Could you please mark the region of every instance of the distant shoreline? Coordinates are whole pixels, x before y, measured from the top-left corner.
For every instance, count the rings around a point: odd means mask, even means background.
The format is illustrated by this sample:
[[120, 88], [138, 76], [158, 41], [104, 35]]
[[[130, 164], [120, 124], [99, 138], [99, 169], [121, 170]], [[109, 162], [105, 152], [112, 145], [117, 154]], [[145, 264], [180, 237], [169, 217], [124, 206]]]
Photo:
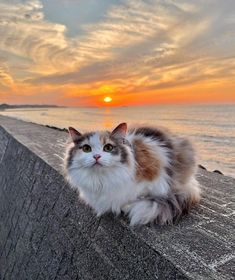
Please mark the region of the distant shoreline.
[[49, 105], [48, 104], [42, 105], [35, 104], [29, 105], [31, 104], [14, 105], [4, 104], [0, 104], [0, 110], [11, 109], [32, 108], [65, 108], [65, 106]]

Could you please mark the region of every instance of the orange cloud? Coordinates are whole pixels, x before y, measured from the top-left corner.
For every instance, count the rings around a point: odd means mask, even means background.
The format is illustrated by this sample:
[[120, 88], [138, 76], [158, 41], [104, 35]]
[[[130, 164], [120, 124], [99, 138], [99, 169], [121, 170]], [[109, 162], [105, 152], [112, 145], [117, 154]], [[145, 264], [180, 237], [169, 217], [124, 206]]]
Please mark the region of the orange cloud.
[[[203, 102], [234, 102], [234, 92], [235, 61], [234, 54], [235, 44], [233, 4], [216, 0], [216, 5], [211, 6], [210, 1], [200, 1], [189, 3], [185, 0], [178, 3], [174, 1], [167, 4], [162, 0], [155, 2], [124, 0], [110, 5], [97, 22], [84, 23], [80, 27], [82, 32], [68, 36], [70, 23], [59, 23], [54, 19], [46, 18], [45, 8], [40, 0], [17, 1], [14, 5], [11, 1], [2, 0], [0, 4], [0, 32], [1, 36], [0, 45], [0, 102], [19, 103], [53, 103], [61, 105], [104, 106], [103, 97], [109, 94], [113, 99], [111, 106], [136, 105], [158, 103]], [[77, 1], [72, 7], [80, 8], [81, 2]], [[58, 14], [58, 19], [63, 18]]]

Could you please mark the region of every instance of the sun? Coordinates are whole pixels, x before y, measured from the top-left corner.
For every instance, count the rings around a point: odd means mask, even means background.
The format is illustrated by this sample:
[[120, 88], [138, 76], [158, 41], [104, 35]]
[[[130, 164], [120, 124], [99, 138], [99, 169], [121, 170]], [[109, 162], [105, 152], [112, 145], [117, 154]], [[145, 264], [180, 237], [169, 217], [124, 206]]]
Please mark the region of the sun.
[[104, 97], [103, 101], [104, 99], [104, 102], [108, 103], [112, 101], [112, 98], [109, 96], [105, 96], [107, 97]]

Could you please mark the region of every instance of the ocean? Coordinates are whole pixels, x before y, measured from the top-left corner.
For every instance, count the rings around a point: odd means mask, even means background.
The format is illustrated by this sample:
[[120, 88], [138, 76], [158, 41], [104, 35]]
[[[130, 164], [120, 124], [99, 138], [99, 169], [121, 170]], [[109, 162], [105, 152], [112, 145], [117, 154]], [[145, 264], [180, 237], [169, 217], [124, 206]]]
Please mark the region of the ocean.
[[235, 178], [235, 105], [161, 105], [153, 106], [117, 107], [105, 107], [101, 108], [87, 107], [78, 107], [35, 109], [14, 109], [1, 111], [0, 114], [17, 118], [23, 120], [41, 124], [65, 128], [72, 126], [81, 131], [111, 129], [121, 122], [126, 122], [129, 124], [149, 124], [167, 127], [174, 133], [179, 135], [188, 137], [194, 144], [198, 154], [199, 164], [203, 165], [209, 171], [219, 170], [224, 174]]

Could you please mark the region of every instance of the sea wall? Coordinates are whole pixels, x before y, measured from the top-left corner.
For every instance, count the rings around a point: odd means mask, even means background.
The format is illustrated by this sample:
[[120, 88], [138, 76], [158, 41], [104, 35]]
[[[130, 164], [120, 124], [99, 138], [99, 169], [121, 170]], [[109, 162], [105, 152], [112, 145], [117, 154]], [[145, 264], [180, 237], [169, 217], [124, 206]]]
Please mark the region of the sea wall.
[[124, 217], [115, 217], [111, 214], [98, 218], [92, 213], [91, 209], [78, 200], [78, 194], [68, 186], [62, 175], [61, 162], [63, 155], [63, 147], [67, 137], [66, 133], [41, 126], [0, 116], [0, 272], [0, 280], [18, 279], [138, 279], [234, 279], [234, 221], [233, 216], [234, 202], [231, 198], [234, 194], [235, 180], [226, 176], [215, 174], [202, 170], [198, 173], [198, 179], [203, 185], [203, 199], [201, 205], [179, 221], [177, 225], [131, 228]]

